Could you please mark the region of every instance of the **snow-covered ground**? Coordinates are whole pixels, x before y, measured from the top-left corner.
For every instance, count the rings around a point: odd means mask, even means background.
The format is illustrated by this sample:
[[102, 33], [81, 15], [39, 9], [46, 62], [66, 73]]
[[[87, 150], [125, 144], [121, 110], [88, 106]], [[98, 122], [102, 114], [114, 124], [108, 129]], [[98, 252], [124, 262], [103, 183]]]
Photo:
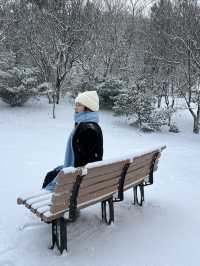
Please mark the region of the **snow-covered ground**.
[[45, 173], [49, 170], [63, 162], [66, 140], [73, 126], [73, 108], [67, 101], [58, 106], [56, 110], [57, 120], [52, 120], [51, 107], [45, 99], [40, 102], [32, 101], [22, 108], [11, 108], [0, 101], [0, 162], [1, 167], [0, 188], [0, 266], [39, 266], [46, 265], [50, 266], [79, 265], [96, 266], [100, 265], [113, 266], [123, 265], [150, 266], [182, 266], [199, 265], [200, 257], [199, 245], [200, 241], [199, 231], [200, 223], [200, 135], [192, 134], [192, 122], [190, 114], [185, 111], [177, 114], [177, 122], [181, 132], [177, 134], [166, 132], [147, 134], [143, 133], [125, 124], [122, 120], [112, 117], [111, 112], [101, 111], [101, 125], [104, 136], [104, 158], [113, 158], [127, 153], [138, 152], [165, 144], [167, 148], [163, 153], [158, 170], [155, 176], [155, 184], [145, 190], [145, 203], [143, 208], [132, 206], [132, 191], [128, 191], [124, 201], [115, 205], [115, 225], [107, 226], [101, 222], [100, 204], [81, 211], [81, 215], [77, 222], [68, 226], [69, 252], [59, 257], [58, 252], [49, 250], [48, 246], [51, 239], [51, 226], [43, 223], [23, 207], [16, 204], [16, 198], [27, 191], [40, 189]]

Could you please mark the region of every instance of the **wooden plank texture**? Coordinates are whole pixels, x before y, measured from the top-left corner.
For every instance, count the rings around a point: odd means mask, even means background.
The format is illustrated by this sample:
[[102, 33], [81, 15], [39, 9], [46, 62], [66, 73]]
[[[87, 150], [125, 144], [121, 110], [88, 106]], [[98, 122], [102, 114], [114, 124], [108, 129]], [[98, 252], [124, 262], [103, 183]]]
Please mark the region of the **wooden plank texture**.
[[29, 193], [25, 195], [23, 195], [17, 198], [17, 204], [25, 204], [25, 201], [35, 198], [37, 198], [37, 197], [49, 194], [50, 194], [52, 193], [46, 190], [41, 190], [41, 191], [33, 193]]
[[122, 161], [106, 165], [100, 166], [93, 168], [88, 169], [88, 172], [86, 176], [85, 175], [85, 179], [94, 178], [98, 176], [103, 176], [107, 174], [117, 172], [115, 173], [121, 172], [122, 169], [125, 164], [129, 162], [129, 160], [122, 160]]
[[117, 185], [113, 185], [115, 186], [110, 186], [109, 188], [105, 188], [101, 190], [91, 193], [87, 195], [79, 196], [78, 199], [78, 204], [80, 204], [84, 202], [91, 201], [89, 200], [95, 199], [99, 197], [106, 195], [104, 194], [109, 194], [111, 195], [116, 192], [117, 192]]

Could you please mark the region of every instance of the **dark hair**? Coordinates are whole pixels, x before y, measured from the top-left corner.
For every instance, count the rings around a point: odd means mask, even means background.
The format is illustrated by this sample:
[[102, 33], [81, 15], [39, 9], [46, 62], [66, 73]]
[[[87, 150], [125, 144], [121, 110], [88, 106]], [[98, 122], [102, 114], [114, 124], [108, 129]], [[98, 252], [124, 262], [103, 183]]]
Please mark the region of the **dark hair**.
[[85, 106], [84, 107], [84, 111], [93, 112], [92, 110]]

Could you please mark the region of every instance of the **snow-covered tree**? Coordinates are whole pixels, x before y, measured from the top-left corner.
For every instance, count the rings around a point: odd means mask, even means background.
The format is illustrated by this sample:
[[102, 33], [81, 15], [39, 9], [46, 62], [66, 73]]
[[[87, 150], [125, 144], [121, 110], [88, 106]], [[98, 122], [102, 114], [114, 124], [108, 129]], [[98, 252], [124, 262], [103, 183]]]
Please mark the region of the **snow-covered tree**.
[[167, 124], [167, 114], [165, 110], [161, 109], [157, 111], [155, 105], [156, 101], [155, 96], [153, 96], [151, 88], [146, 80], [136, 82], [135, 86], [130, 87], [124, 91], [114, 98], [114, 106], [113, 108], [115, 115], [124, 115], [135, 118], [134, 125], [136, 125], [140, 128], [145, 130], [145, 129], [150, 131], [154, 130], [158, 130], [161, 126]]
[[38, 79], [37, 81], [37, 76], [38, 74], [37, 69], [33, 68], [26, 67], [20, 66], [13, 66], [15, 67], [9, 69], [6, 71], [0, 71], [0, 96], [3, 101], [11, 105], [12, 106], [21, 106], [26, 102], [27, 102], [29, 98], [38, 94], [37, 85]]
[[112, 108], [114, 105], [114, 101], [115, 97], [119, 95], [127, 86], [127, 83], [122, 80], [112, 78], [108, 78], [103, 80], [97, 85], [97, 87], [98, 93], [100, 97], [100, 104], [104, 107], [108, 108]]
[[176, 21], [175, 33], [171, 36], [171, 40], [173, 44], [177, 51], [177, 55], [181, 64], [180, 72], [183, 76], [178, 80], [177, 85], [180, 93], [185, 100], [187, 106], [189, 111], [193, 118], [193, 133], [199, 133], [200, 129], [200, 102], [199, 87], [200, 65], [200, 22], [199, 18], [200, 10], [199, 2], [196, 0], [190, 0], [180, 1], [180, 0], [176, 2], [174, 10]]

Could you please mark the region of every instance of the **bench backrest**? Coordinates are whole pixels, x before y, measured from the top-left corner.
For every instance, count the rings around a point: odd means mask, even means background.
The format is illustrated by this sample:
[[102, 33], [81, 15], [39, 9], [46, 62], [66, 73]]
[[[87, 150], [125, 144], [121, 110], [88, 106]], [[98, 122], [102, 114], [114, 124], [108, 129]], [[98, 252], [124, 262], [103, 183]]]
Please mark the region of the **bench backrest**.
[[95, 164], [91, 163], [86, 166], [87, 172], [82, 181], [78, 197], [78, 207], [84, 207], [85, 205], [92, 204], [98, 200], [98, 201], [102, 201], [103, 198], [107, 198], [113, 194], [117, 192], [119, 179], [123, 169], [124, 165], [127, 164], [128, 160], [123, 160], [119, 161], [105, 164], [98, 163], [95, 167]]
[[58, 174], [57, 179], [57, 183], [52, 196], [52, 201], [50, 211], [53, 214], [60, 212], [61, 212], [68, 209], [70, 205], [70, 199], [72, 194], [72, 190], [76, 180], [77, 180], [77, 177], [82, 175], [82, 170], [78, 168], [73, 168], [73, 170], [66, 168], [67, 169], [63, 170]]
[[157, 166], [162, 150], [166, 147], [162, 147], [143, 154], [130, 157], [127, 159], [121, 159], [111, 162], [107, 161], [91, 163], [88, 164], [83, 168], [76, 169], [73, 173], [66, 173], [65, 170], [61, 171], [58, 178], [58, 183], [52, 197], [52, 205], [50, 211], [54, 214], [70, 208], [73, 204], [78, 208], [83, 208], [109, 197], [119, 191], [120, 187], [120, 179], [124, 177], [123, 190], [124, 191], [137, 184], [144, 182], [145, 178], [149, 178], [151, 172], [157, 171]]
[[122, 160], [117, 162], [105, 164], [99, 163], [95, 165], [95, 163], [89, 164], [88, 167], [81, 168], [77, 168], [73, 173], [65, 172], [65, 169], [60, 172], [57, 178], [57, 184], [54, 191], [52, 198], [51, 213], [55, 214], [69, 208], [75, 203], [77, 208], [82, 208], [86, 206], [91, 205], [98, 200], [101, 202], [102, 198], [108, 197], [114, 193], [118, 191], [118, 184], [121, 173], [124, 166], [128, 161], [126, 160]]
[[156, 171], [157, 169], [158, 162], [161, 155], [161, 151], [159, 150], [154, 150], [154, 151], [144, 154], [137, 156], [132, 158], [132, 162], [130, 164], [126, 173], [125, 181], [124, 186], [124, 190], [126, 190], [130, 187], [137, 184], [137, 183], [141, 183], [147, 176], [148, 179], [151, 172], [152, 171]]

